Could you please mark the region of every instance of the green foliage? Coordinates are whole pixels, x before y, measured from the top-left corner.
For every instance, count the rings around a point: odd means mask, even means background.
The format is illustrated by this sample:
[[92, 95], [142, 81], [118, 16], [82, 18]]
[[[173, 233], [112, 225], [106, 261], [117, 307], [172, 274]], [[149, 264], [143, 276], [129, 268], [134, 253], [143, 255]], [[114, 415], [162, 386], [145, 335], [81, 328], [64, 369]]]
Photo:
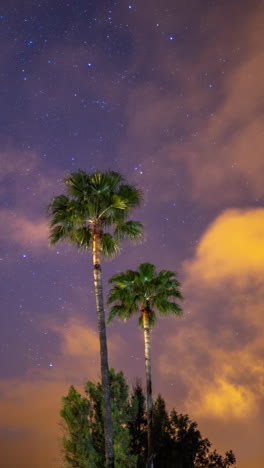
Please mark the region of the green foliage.
[[114, 233], [115, 238], [119, 241], [128, 239], [133, 240], [141, 239], [143, 226], [140, 222], [132, 221], [128, 221], [123, 223], [119, 223], [116, 227]]
[[112, 235], [108, 233], [104, 233], [101, 238], [101, 251], [105, 256], [110, 258], [116, 255], [120, 250], [120, 248], [117, 241]]
[[65, 456], [65, 467], [68, 468], [74, 467], [79, 468], [96, 468], [98, 458], [92, 442], [89, 424], [87, 418], [90, 411], [90, 406], [89, 401], [78, 393], [73, 386], [71, 386], [67, 396], [62, 398], [62, 409], [60, 413], [61, 416], [64, 420], [67, 426], [67, 433], [63, 437], [63, 444]]
[[143, 308], [148, 311], [149, 321], [150, 328], [154, 326], [156, 321], [156, 315], [155, 310], [159, 311], [160, 315], [164, 316], [169, 314], [176, 315], [181, 315], [182, 311], [177, 301], [183, 299], [180, 289], [180, 284], [176, 278], [176, 274], [174, 272], [163, 270], [157, 273], [154, 265], [148, 263], [144, 263], [139, 266], [137, 271], [128, 270], [123, 273], [119, 273], [113, 276], [108, 283], [113, 284], [108, 296], [108, 303], [113, 305], [111, 308], [108, 319], [108, 323], [112, 321], [115, 316], [119, 317], [122, 320], [126, 320], [136, 313], [140, 312], [139, 325], [143, 328], [142, 315]]
[[[155, 468], [227, 468], [234, 467], [236, 460], [232, 451], [228, 452], [223, 456], [212, 450], [210, 441], [202, 436], [196, 423], [191, 420], [188, 415], [179, 414], [174, 409], [168, 414], [164, 400], [159, 394], [153, 405], [153, 432], [154, 464]], [[102, 387], [100, 383], [87, 382], [85, 389], [85, 396], [83, 397], [71, 386], [68, 395], [62, 399], [61, 415], [65, 422], [66, 431], [63, 440], [65, 456], [65, 468], [105, 468], [103, 417], [103, 402]], [[115, 468], [145, 468], [147, 455], [147, 439], [146, 402], [142, 387], [138, 381], [134, 387], [129, 397], [129, 389], [122, 372], [117, 373], [111, 368], [109, 375], [114, 433]]]
[[131, 221], [127, 219], [132, 209], [140, 205], [142, 198], [142, 193], [135, 186], [127, 184], [119, 173], [111, 171], [107, 171], [103, 173], [99, 172], [88, 174], [80, 170], [79, 171], [68, 175], [64, 180], [67, 191], [67, 195], [62, 194], [53, 198], [50, 203], [47, 210], [50, 219], [50, 244], [53, 245], [62, 240], [66, 240], [71, 243], [82, 249], [87, 249], [91, 247], [92, 233], [96, 225], [101, 233], [101, 252], [107, 257], [111, 257], [120, 250], [119, 242], [128, 239], [134, 241], [142, 238], [142, 226], [141, 222]]
[[[105, 467], [105, 450], [103, 406], [103, 395], [101, 383], [87, 382], [85, 389], [85, 398], [78, 394], [74, 387], [70, 387], [67, 397], [63, 397], [61, 415], [65, 422], [66, 426], [66, 433], [63, 438], [63, 442], [66, 467], [91, 468], [101, 468]], [[109, 376], [114, 437], [115, 468], [137, 468], [137, 455], [132, 453], [131, 448], [131, 438], [128, 426], [128, 420], [130, 416], [129, 389], [122, 372], [117, 373], [112, 369], [110, 369]]]

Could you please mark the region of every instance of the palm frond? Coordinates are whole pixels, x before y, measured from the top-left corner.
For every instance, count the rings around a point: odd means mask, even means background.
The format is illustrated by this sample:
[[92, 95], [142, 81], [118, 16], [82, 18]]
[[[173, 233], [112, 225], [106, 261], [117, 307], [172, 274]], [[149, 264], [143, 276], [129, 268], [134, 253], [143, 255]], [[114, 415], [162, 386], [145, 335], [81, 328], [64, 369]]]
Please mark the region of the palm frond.
[[108, 316], [107, 323], [108, 324], [117, 316], [119, 317], [121, 309], [121, 305], [116, 305], [112, 307], [110, 311]]
[[101, 238], [101, 251], [105, 257], [112, 257], [117, 254], [120, 250], [120, 248], [117, 242], [113, 236], [109, 233], [104, 233]]
[[126, 200], [128, 208], [131, 209], [139, 206], [143, 200], [143, 192], [135, 186], [134, 185], [122, 184], [119, 188], [118, 192], [117, 192], [119, 196]]
[[142, 223], [141, 223], [137, 221], [126, 221], [128, 222], [118, 223], [114, 232], [114, 235], [118, 241], [126, 240], [127, 239], [134, 240], [138, 240], [142, 238], [143, 234], [142, 235], [143, 227]]
[[152, 264], [148, 263], [144, 263], [139, 266], [139, 272], [140, 280], [143, 282], [150, 282], [154, 279], [155, 275], [155, 266]]
[[114, 194], [113, 195], [111, 201], [111, 207], [117, 210], [125, 210], [127, 207], [127, 203], [125, 199], [118, 195]]
[[107, 303], [110, 304], [116, 301], [121, 301], [123, 300], [122, 293], [122, 288], [118, 287], [120, 286], [116, 286], [110, 289], [108, 296]]
[[55, 245], [58, 241], [67, 239], [71, 241], [72, 226], [68, 226], [64, 224], [65, 225], [59, 225], [55, 226], [50, 229], [50, 237], [49, 235], [50, 244], [51, 246]]
[[99, 213], [98, 217], [100, 220], [101, 224], [104, 228], [115, 227], [116, 224], [120, 222], [124, 222], [126, 218], [126, 212], [125, 210], [113, 208], [112, 206], [108, 206], [108, 207], [100, 209], [100, 213]]
[[[108, 304], [117, 303], [122, 305], [122, 306], [125, 310], [129, 310], [131, 314], [138, 311], [138, 309], [140, 305], [140, 299], [139, 297], [134, 295], [132, 290], [130, 290], [127, 288], [123, 288], [115, 287], [117, 288], [112, 288], [108, 296]], [[133, 298], [133, 300], [130, 299]]]
[[120, 320], [125, 321], [131, 317], [133, 315], [134, 311], [134, 310], [128, 307], [127, 307], [123, 304], [117, 304], [112, 307], [109, 313], [107, 321], [108, 325], [114, 318], [114, 317], [118, 317]]
[[77, 229], [73, 230], [71, 238], [73, 243], [77, 244], [77, 246], [81, 249], [87, 249], [91, 246], [92, 240], [92, 233], [90, 228], [88, 227], [82, 227]]
[[88, 174], [81, 170], [77, 171], [78, 172], [68, 174], [64, 179], [64, 181], [66, 185], [68, 194], [71, 196], [79, 198], [88, 199], [90, 192], [90, 178]]
[[167, 315], [171, 314], [178, 315], [178, 316], [182, 314], [182, 310], [180, 306], [177, 303], [169, 301], [163, 297], [161, 297], [157, 295], [153, 300], [152, 302], [153, 306], [157, 308], [159, 310], [160, 314], [164, 316]]
[[123, 178], [119, 173], [112, 171], [107, 171], [103, 173], [101, 172], [96, 172], [90, 176], [90, 182], [92, 190], [92, 193], [97, 194], [102, 194], [106, 196], [108, 196], [115, 191], [119, 184], [122, 182]]
[[176, 287], [170, 288], [167, 293], [167, 297], [170, 298], [170, 297], [174, 297], [181, 300], [184, 300], [184, 298], [181, 292], [178, 288], [178, 286]]
[[109, 279], [109, 283], [114, 283], [121, 288], [123, 288], [133, 284], [135, 281], [138, 275], [138, 273], [131, 270], [128, 270], [125, 272], [118, 273], [114, 275]]
[[81, 205], [74, 200], [69, 200], [67, 197], [61, 196], [55, 197], [51, 203], [48, 208], [48, 213], [51, 219], [50, 224], [51, 228], [57, 224], [70, 224], [74, 225], [79, 226], [83, 224], [83, 210]]
[[49, 217], [51, 217], [55, 215], [59, 212], [67, 210], [70, 201], [68, 197], [63, 194], [52, 198], [50, 203], [47, 208], [47, 213]]
[[168, 270], [162, 270], [158, 273], [157, 277], [157, 281], [160, 282], [164, 282], [172, 280], [175, 281], [176, 279], [176, 273]]

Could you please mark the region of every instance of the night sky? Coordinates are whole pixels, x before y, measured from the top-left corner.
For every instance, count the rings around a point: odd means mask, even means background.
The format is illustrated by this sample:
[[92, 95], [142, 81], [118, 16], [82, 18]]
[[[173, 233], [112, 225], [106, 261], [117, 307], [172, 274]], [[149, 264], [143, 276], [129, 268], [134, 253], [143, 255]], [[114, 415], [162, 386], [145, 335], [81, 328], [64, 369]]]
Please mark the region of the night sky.
[[[66, 174], [81, 169], [90, 172], [109, 169], [120, 172], [144, 191], [144, 205], [133, 214], [133, 219], [143, 221], [145, 228], [145, 241], [139, 246], [124, 245], [122, 253], [113, 261], [103, 263], [105, 294], [109, 277], [116, 272], [136, 267], [143, 261], [154, 263], [158, 268], [177, 271], [182, 284], [185, 317], [161, 319], [152, 334], [153, 380], [154, 397], [161, 391], [169, 407], [188, 414], [221, 453], [232, 448], [237, 456], [239, 468], [264, 468], [263, 436], [264, 428], [264, 321], [263, 316], [264, 278], [264, 2], [260, 0], [45, 0], [1, 0], [0, 14], [1, 178], [1, 300], [0, 447], [2, 468], [53, 468], [61, 466], [59, 412], [61, 397], [72, 383], [80, 390], [86, 380], [100, 378], [97, 326], [93, 288], [91, 256], [62, 243], [49, 248], [46, 207], [52, 197], [64, 191], [63, 179]], [[114, 322], [108, 329], [110, 365], [124, 371], [131, 385], [139, 375], [144, 385], [143, 335], [133, 320], [125, 324]]]

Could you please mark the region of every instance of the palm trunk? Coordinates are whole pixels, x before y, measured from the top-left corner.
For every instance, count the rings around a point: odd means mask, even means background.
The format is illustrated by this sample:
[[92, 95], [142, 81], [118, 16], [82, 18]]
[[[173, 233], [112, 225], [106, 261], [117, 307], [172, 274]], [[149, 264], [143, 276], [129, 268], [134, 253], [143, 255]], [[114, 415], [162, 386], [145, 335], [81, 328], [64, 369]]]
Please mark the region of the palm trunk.
[[153, 458], [152, 435], [152, 391], [151, 368], [150, 343], [150, 337], [149, 318], [148, 311], [144, 307], [143, 314], [144, 340], [145, 354], [145, 360], [146, 380], [147, 402], [147, 438], [148, 442], [147, 453], [147, 468], [153, 468]]
[[100, 345], [101, 372], [102, 386], [104, 401], [104, 423], [105, 445], [106, 467], [109, 468], [114, 468], [113, 432], [111, 409], [110, 388], [109, 379], [108, 356], [106, 335], [105, 316], [103, 300], [103, 293], [101, 271], [100, 246], [101, 238], [101, 230], [95, 225], [93, 235], [93, 260], [94, 282], [97, 314]]

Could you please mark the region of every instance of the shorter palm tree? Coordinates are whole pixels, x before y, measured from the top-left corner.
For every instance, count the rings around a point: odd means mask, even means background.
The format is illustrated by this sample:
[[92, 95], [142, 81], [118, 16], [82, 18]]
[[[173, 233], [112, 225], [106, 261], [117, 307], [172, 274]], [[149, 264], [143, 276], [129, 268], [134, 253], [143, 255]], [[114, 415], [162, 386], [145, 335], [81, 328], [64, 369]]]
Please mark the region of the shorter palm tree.
[[147, 467], [152, 468], [153, 466], [152, 427], [152, 390], [151, 367], [150, 342], [150, 331], [156, 323], [156, 315], [155, 310], [159, 312], [162, 317], [171, 314], [178, 316], [182, 314], [182, 310], [176, 301], [184, 299], [179, 289], [180, 284], [177, 280], [174, 272], [163, 270], [157, 273], [154, 265], [148, 263], [144, 263], [139, 266], [137, 271], [128, 270], [125, 272], [114, 275], [109, 281], [113, 286], [109, 292], [108, 303], [113, 305], [111, 308], [108, 319], [108, 323], [112, 321], [115, 316], [125, 321], [137, 313], [139, 313], [139, 324], [144, 332], [145, 362], [146, 378], [147, 404], [148, 444], [148, 458]]

